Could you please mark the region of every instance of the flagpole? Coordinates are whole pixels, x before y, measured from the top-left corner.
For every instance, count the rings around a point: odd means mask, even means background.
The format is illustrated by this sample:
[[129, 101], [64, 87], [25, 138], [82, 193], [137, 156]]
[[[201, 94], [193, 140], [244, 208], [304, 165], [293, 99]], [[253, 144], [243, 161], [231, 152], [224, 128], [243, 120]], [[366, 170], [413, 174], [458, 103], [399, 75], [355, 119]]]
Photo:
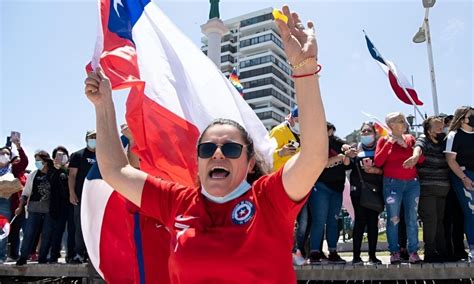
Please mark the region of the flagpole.
[[[408, 98], [416, 110], [417, 110], [421, 117], [423, 117], [423, 115], [415, 103], [413, 99], [404, 86], [401, 84], [397, 75], [394, 71], [391, 65], [389, 64], [385, 64], [389, 69], [392, 73], [396, 79], [399, 86], [402, 87], [403, 90], [405, 94]], [[373, 46], [373, 47], [377, 53], [384, 62], [388, 62], [385, 59], [374, 45]], [[364, 30], [363, 31], [366, 37], [373, 43], [373, 42]]]

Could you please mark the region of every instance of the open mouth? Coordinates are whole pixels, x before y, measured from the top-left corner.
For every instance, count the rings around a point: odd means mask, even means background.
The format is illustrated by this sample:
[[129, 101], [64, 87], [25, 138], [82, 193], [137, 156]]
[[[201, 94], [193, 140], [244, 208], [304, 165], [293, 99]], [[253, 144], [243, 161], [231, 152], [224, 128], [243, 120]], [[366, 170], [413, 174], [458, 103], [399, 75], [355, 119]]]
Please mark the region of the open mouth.
[[213, 179], [223, 179], [227, 177], [230, 173], [231, 172], [227, 169], [223, 167], [215, 167], [211, 169], [209, 173], [209, 177]]

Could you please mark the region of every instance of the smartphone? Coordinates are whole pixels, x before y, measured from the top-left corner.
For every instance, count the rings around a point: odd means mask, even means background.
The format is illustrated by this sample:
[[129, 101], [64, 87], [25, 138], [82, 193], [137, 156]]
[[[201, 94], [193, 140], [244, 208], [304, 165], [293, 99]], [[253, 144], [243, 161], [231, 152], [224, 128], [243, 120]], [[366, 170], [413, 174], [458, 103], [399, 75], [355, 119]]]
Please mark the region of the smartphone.
[[6, 141], [5, 147], [6, 146], [7, 147], [11, 147], [12, 143], [11, 141], [11, 137], [9, 136], [7, 136]]
[[293, 147], [296, 149], [299, 147], [299, 143], [298, 142], [293, 140], [289, 140], [288, 143]]
[[371, 167], [373, 166], [373, 162], [372, 159], [368, 158], [365, 158], [361, 161], [363, 162], [363, 166], [366, 167]]
[[21, 138], [21, 133], [16, 131], [11, 131], [11, 135], [10, 135], [12, 143], [13, 142], [20, 142]]

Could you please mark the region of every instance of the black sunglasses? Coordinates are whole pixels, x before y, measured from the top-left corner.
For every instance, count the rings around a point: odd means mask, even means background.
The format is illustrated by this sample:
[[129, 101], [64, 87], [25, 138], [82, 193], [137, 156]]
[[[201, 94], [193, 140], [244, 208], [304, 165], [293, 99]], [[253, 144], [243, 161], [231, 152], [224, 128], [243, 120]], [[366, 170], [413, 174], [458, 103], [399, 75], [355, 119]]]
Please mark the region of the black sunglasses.
[[226, 158], [232, 159], [236, 159], [240, 157], [242, 152], [243, 147], [248, 146], [233, 142], [228, 142], [221, 145], [215, 144], [217, 143], [207, 142], [203, 142], [205, 143], [200, 143], [198, 146], [198, 157], [205, 159], [212, 157], [217, 149], [218, 148], [220, 148], [223, 154]]

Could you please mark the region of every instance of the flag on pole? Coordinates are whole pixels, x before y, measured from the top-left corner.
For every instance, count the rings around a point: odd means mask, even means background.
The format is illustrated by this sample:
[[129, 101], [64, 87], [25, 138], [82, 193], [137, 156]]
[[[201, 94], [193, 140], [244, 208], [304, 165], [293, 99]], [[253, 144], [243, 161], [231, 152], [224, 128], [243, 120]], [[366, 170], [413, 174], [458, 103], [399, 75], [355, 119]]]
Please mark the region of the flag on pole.
[[383, 137], [388, 136], [391, 132], [387, 127], [380, 123], [376, 121], [375, 123], [374, 121], [374, 127], [379, 137]]
[[383, 137], [388, 135], [392, 132], [391, 131], [379, 118], [374, 115], [370, 114], [366, 112], [362, 111], [362, 113], [371, 119], [374, 120], [374, 127], [379, 137]]
[[[256, 148], [268, 164], [272, 165], [272, 156], [275, 146], [271, 141], [263, 124], [232, 84], [216, 67], [173, 23], [151, 0], [99, 0], [99, 30], [93, 58], [87, 69], [93, 70], [100, 65], [111, 81], [113, 89], [130, 88], [127, 104], [127, 123], [134, 137], [136, 145], [133, 150], [140, 157], [142, 170], [153, 175], [189, 186], [194, 185], [197, 174], [197, 162], [196, 147], [199, 134], [214, 118], [228, 118], [236, 121], [245, 127], [254, 141]], [[144, 249], [139, 250], [141, 241], [153, 239], [146, 233], [154, 230], [153, 220], [145, 224], [139, 222], [133, 213], [126, 211], [125, 201], [110, 189], [92, 186], [88, 192], [92, 196], [83, 201], [83, 214], [89, 214], [82, 221], [84, 237], [87, 247], [97, 252], [89, 257], [96, 268], [107, 281], [107, 275], [118, 273], [117, 268], [126, 270], [130, 268], [120, 265], [133, 254], [134, 260], [133, 265], [139, 266], [129, 278], [123, 278], [124, 283], [142, 283], [147, 279], [146, 261], [155, 259]], [[120, 247], [115, 242], [124, 243], [128, 241], [133, 243], [123, 245], [127, 248], [131, 248], [131, 252], [121, 255], [117, 252], [115, 258], [107, 258], [110, 263], [104, 263], [108, 247]], [[107, 215], [120, 211], [117, 215], [124, 218], [124, 224], [118, 227]], [[142, 227], [139, 238], [129, 239], [136, 234], [133, 228]], [[117, 237], [109, 233], [122, 229], [122, 234]], [[140, 266], [140, 259], [145, 260], [144, 268]]]
[[[411, 105], [415, 104], [420, 106], [424, 104], [418, 97], [416, 92], [404, 74], [398, 69], [394, 63], [384, 59], [367, 35], [365, 35], [367, 46], [371, 55], [373, 59], [375, 59], [388, 78], [393, 91], [398, 98], [403, 102], [407, 104]], [[412, 102], [405, 92], [406, 91], [413, 101], [413, 103]]]
[[233, 67], [232, 73], [229, 76], [229, 80], [230, 80], [232, 84], [241, 95], [242, 96], [244, 96], [243, 90], [243, 86], [241, 85], [240, 80], [237, 74], [237, 70], [236, 67]]

